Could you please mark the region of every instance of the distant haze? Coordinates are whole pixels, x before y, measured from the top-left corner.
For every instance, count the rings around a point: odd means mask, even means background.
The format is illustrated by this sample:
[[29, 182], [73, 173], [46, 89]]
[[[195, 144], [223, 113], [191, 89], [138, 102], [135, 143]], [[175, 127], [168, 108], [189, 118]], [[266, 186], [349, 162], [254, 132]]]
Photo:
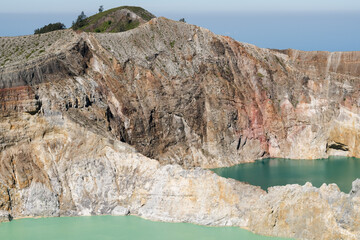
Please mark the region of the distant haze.
[[282, 49], [290, 48], [304, 50], [349, 51], [360, 51], [360, 0], [345, 0], [341, 1], [335, 0], [290, 0], [245, 0], [241, 1], [237, 0], [209, 1], [202, 0], [192, 1], [187, 0], [172, 2], [163, 0], [117, 1], [104, 0], [87, 2], [83, 0], [77, 1], [64, 0], [59, 3], [39, 0], [35, 1], [14, 0], [5, 4], [0, 10], [0, 36], [12, 36], [33, 34], [33, 30], [51, 22], [62, 22], [69, 28], [72, 22], [83, 9], [88, 16], [96, 13], [99, 6], [103, 5], [107, 9], [121, 5], [138, 5], [148, 10], [158, 16], [162, 16], [176, 20], [183, 18], [189, 23], [207, 28], [218, 34], [229, 36], [239, 41], [251, 43], [260, 47]]
[[239, 41], [249, 43], [266, 48], [285, 49], [290, 48], [308, 51], [313, 51], [317, 50], [326, 51], [360, 51], [360, 12], [299, 12], [295, 13], [273, 12], [250, 12], [207, 14], [173, 14], [168, 17], [175, 19], [183, 17], [190, 23], [209, 29], [217, 34], [229, 36]]
[[251, 11], [356, 11], [360, 11], [360, 0], [271, 0], [187, 0], [176, 1], [162, 0], [90, 0], [64, 0], [60, 1], [38, 0], [34, 0], [30, 1], [26, 0], [4, 0], [0, 9], [0, 13], [61, 13], [68, 12], [73, 13], [83, 10], [87, 12], [93, 11], [100, 5], [104, 5], [106, 9], [112, 8], [121, 5], [138, 5], [150, 11], [177, 12], [182, 12], [186, 11], [199, 12], [219, 11], [226, 12]]

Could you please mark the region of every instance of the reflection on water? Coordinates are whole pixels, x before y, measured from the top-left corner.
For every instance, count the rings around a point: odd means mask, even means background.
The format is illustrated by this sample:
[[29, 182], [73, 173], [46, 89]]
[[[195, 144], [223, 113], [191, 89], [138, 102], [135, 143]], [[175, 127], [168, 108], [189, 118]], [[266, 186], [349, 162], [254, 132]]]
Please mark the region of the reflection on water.
[[256, 161], [253, 163], [240, 164], [233, 167], [213, 169], [214, 172], [221, 176], [228, 178], [232, 178], [258, 186], [265, 190], [269, 187], [278, 185], [295, 184], [303, 185], [307, 182], [311, 182], [314, 186], [319, 187], [324, 183], [336, 183], [339, 187], [341, 191], [348, 193], [351, 189], [351, 184], [356, 178], [360, 178], [360, 159], [343, 157], [331, 157], [327, 159], [309, 160], [272, 159], [267, 159]]
[[132, 216], [121, 217], [107, 216], [93, 216], [89, 217], [69, 217], [53, 218], [25, 219], [15, 220], [9, 223], [4, 223], [0, 224], [0, 239], [23, 240], [116, 240], [184, 240], [215, 240], [220, 239], [225, 240], [229, 239], [264, 240], [275, 240], [284, 238], [274, 238], [257, 235], [245, 230], [234, 227], [208, 227], [182, 223], [171, 223], [153, 222]]

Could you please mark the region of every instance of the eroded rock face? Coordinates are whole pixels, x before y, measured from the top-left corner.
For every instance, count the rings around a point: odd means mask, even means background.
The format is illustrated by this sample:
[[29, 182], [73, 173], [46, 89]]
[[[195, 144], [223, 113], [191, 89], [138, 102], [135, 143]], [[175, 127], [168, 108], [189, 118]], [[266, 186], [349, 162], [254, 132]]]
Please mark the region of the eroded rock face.
[[[26, 62], [17, 61], [5, 62], [0, 71], [1, 107], [4, 111], [27, 112], [34, 114], [41, 110], [44, 115], [64, 114], [104, 135], [108, 135], [133, 146], [143, 154], [164, 164], [179, 164], [186, 168], [197, 166], [209, 168], [227, 166], [266, 157], [301, 158], [310, 159], [326, 157], [330, 155], [359, 156], [358, 137], [359, 121], [358, 98], [359, 92], [357, 66], [359, 55], [355, 53], [304, 52], [291, 50], [281, 52], [258, 48], [254, 46], [237, 42], [227, 37], [217, 36], [205, 29], [159, 17], [129, 32], [113, 34], [76, 34], [65, 30], [60, 34], [66, 41], [51, 42], [50, 46], [36, 58]], [[42, 38], [28, 38], [29, 44]], [[50, 32], [47, 37], [52, 40]]]
[[7, 222], [11, 220], [11, 218], [9, 212], [5, 211], [0, 211], [0, 222]]
[[195, 166], [210, 167], [227, 166], [266, 157], [303, 158], [307, 159], [322, 158], [332, 155], [358, 156], [357, 131], [359, 127], [358, 118], [358, 76], [357, 71], [358, 53], [331, 53], [323, 52], [307, 53], [290, 50], [285, 54], [240, 43], [226, 37], [217, 36], [204, 29], [159, 18], [140, 28], [125, 34], [105, 34], [95, 35], [90, 40], [93, 46], [100, 45], [111, 53], [107, 58], [112, 59], [112, 67], [105, 66], [106, 72], [117, 73], [105, 78], [107, 85], [113, 87], [114, 96], [118, 102], [109, 105], [111, 110], [127, 122], [121, 131], [124, 139], [144, 154], [163, 163], [177, 163], [187, 167]]
[[[63, 216], [105, 214], [123, 215], [134, 214], [153, 220], [190, 222], [207, 225], [240, 226], [262, 234], [309, 239], [359, 239], [360, 201], [358, 195], [358, 181], [354, 181], [352, 193], [342, 193], [335, 185], [323, 186], [319, 189], [308, 184], [304, 186], [294, 185], [270, 188], [268, 193], [257, 187], [220, 177], [202, 168], [227, 166], [264, 157], [317, 158], [333, 155], [359, 156], [357, 140], [359, 129], [358, 95], [357, 54], [306, 53], [291, 50], [284, 52], [261, 49], [251, 45], [239, 43], [229, 38], [215, 35], [207, 30], [187, 24], [159, 18], [128, 32], [116, 34], [98, 34], [61, 32], [66, 38], [54, 42], [30, 61], [18, 56], [12, 61], [5, 61], [0, 70], [0, 222], [14, 217], [37, 216]], [[39, 39], [29, 38], [29, 46]]]
[[[12, 217], [39, 216], [81, 216], [106, 214], [121, 215], [135, 214], [151, 220], [177, 222], [186, 222], [216, 226], [237, 226], [247, 228], [258, 233], [269, 235], [307, 239], [355, 239], [360, 237], [359, 232], [360, 203], [358, 195], [358, 180], [353, 183], [353, 188], [350, 194], [341, 193], [336, 185], [324, 185], [319, 189], [308, 184], [304, 186], [294, 185], [270, 188], [268, 193], [256, 187], [233, 180], [220, 177], [208, 170], [197, 168], [186, 170], [178, 165], [161, 165], [158, 161], [147, 158], [125, 143], [94, 133], [65, 117], [55, 121], [37, 115], [33, 116], [25, 113], [12, 118], [14, 124], [23, 124], [24, 130], [37, 128], [38, 135], [32, 136], [31, 141], [21, 141], [21, 146], [9, 146], [1, 152], [0, 179], [4, 189], [1, 193], [1, 221], [6, 221]], [[9, 135], [16, 135], [17, 130], [9, 130]], [[26, 156], [26, 161], [18, 156]]]

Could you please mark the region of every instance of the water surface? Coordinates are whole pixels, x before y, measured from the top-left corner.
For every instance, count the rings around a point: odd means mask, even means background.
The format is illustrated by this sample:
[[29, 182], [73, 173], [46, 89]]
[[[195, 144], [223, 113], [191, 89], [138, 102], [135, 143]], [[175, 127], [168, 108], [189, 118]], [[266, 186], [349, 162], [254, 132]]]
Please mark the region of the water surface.
[[343, 12], [339, 11], [335, 12], [318, 11], [280, 12], [270, 11], [244, 11], [227, 13], [223, 12], [195, 13], [183, 13], [173, 14], [159, 13], [158, 15], [168, 17], [177, 20], [183, 17], [189, 23], [207, 28], [217, 34], [229, 36], [239, 41], [254, 44], [259, 47], [268, 48], [285, 49], [290, 48], [309, 51], [314, 51], [318, 50], [327, 51], [360, 51], [360, 24], [354, 24], [360, 22], [360, 12]]
[[[312, 51], [316, 50], [337, 51], [360, 51], [360, 23], [360, 12], [356, 11], [352, 12], [325, 12], [321, 11], [293, 12], [261, 11], [242, 11], [238, 9], [234, 9], [235, 12], [198, 12], [188, 12], [180, 11], [176, 13], [149, 8], [149, 10], [158, 16], [164, 16], [171, 19], [178, 20], [184, 17], [188, 23], [207, 28], [217, 34], [226, 35], [231, 37], [238, 41], [251, 43], [261, 47], [283, 49], [289, 48]], [[9, 13], [4, 13], [0, 14], [0, 22], [5, 24], [0, 24], [0, 36], [12, 36], [29, 34], [33, 34], [34, 30], [51, 22], [63, 22], [67, 27], [71, 26], [72, 21], [74, 21], [82, 9], [73, 8], [74, 13], [23, 14]], [[96, 12], [85, 11], [85, 14], [89, 16]]]
[[143, 240], [219, 240], [235, 239], [258, 240], [270, 240], [284, 239], [256, 235], [248, 231], [235, 227], [208, 227], [184, 223], [172, 223], [154, 222], [146, 220], [133, 216], [120, 217], [108, 216], [92, 216], [90, 217], [72, 217], [50, 218], [28, 219], [21, 219], [6, 223], [0, 224], [0, 239], [23, 240], [118, 240]]
[[314, 186], [319, 187], [324, 183], [336, 183], [339, 187], [341, 191], [348, 193], [351, 189], [351, 185], [354, 180], [360, 177], [360, 159], [343, 157], [332, 157], [327, 159], [311, 160], [270, 159], [266, 159], [244, 164], [237, 165], [233, 167], [213, 169], [214, 172], [223, 177], [236, 179], [245, 182], [258, 186], [265, 190], [269, 187], [273, 186], [291, 184], [298, 184], [302, 185], [310, 181]]

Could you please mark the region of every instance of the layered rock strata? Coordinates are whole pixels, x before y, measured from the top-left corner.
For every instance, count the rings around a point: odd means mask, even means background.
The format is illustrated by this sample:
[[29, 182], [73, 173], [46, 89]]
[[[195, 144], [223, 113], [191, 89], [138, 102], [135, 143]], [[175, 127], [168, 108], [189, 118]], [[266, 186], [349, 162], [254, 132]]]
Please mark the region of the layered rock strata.
[[[26, 41], [29, 46], [43, 45], [45, 51], [30, 49], [23, 53], [15, 49], [23, 42], [16, 38], [0, 38], [0, 46], [13, 46], [14, 58], [10, 54], [0, 68], [0, 220], [30, 216], [58, 216], [104, 214], [132, 214], [155, 220], [189, 222], [207, 225], [240, 226], [262, 234], [309, 239], [359, 239], [359, 182], [355, 180], [351, 194], [342, 193], [335, 185], [323, 186], [319, 189], [308, 184], [304, 186], [294, 185], [271, 188], [266, 192], [257, 187], [220, 177], [203, 168], [228, 166], [265, 157], [318, 158], [334, 155], [359, 156], [358, 143], [359, 116], [358, 107], [359, 91], [357, 67], [359, 53], [335, 53], [268, 50], [237, 42], [227, 37], [218, 36], [205, 29], [179, 22], [158, 18], [126, 33], [106, 34], [76, 33], [68, 30], [38, 36], [27, 36]], [[39, 39], [49, 39], [49, 44], [39, 43]], [[57, 40], [53, 35], [64, 37]]]
[[67, 117], [57, 116], [50, 118], [21, 114], [2, 123], [1, 128], [8, 129], [8, 136], [17, 139], [18, 145], [8, 146], [1, 152], [0, 177], [1, 186], [0, 205], [1, 211], [0, 220], [4, 221], [10, 218], [46, 216], [81, 216], [111, 214], [116, 215], [134, 214], [148, 219], [172, 222], [187, 222], [215, 226], [237, 226], [249, 229], [257, 233], [268, 235], [306, 239], [356, 239], [360, 237], [359, 229], [360, 205], [359, 198], [360, 180], [355, 181], [350, 194], [342, 193], [336, 185], [324, 185], [319, 189], [307, 184], [305, 186], [293, 185], [269, 188], [268, 193], [256, 187], [233, 180], [220, 177], [208, 170], [197, 168], [186, 170], [178, 165], [161, 165], [158, 161], [147, 158], [125, 143], [99, 135], [77, 124]]
[[163, 163], [177, 163], [185, 167], [199, 166], [204, 167], [227, 166], [266, 157], [276, 157], [304, 159], [324, 158], [332, 155], [359, 156], [357, 140], [358, 124], [358, 77], [357, 70], [359, 53], [307, 53], [289, 50], [285, 54], [240, 43], [226, 37], [217, 36], [204, 29], [163, 19], [157, 19], [142, 27], [128, 33], [95, 35], [91, 38], [91, 42], [110, 52], [108, 58], [112, 60], [112, 66], [103, 72], [117, 72], [113, 76], [106, 77], [105, 81], [111, 81], [107, 85], [121, 90], [113, 90], [115, 97], [120, 104], [121, 109], [111, 106], [112, 112], [120, 111], [121, 120], [127, 123], [121, 133], [122, 138], [142, 153]]
[[[44, 45], [42, 41], [49, 39], [49, 44], [44, 51], [26, 61], [14, 53], [14, 60], [5, 61], [0, 71], [1, 109], [30, 107], [29, 113], [41, 107], [42, 113], [53, 109], [78, 119], [80, 105], [93, 106], [102, 113], [87, 112], [96, 115], [97, 123], [108, 134], [135, 147], [141, 153], [162, 163], [177, 163], [187, 168], [197, 166], [209, 168], [227, 166], [266, 157], [301, 158], [310, 159], [327, 157], [331, 155], [359, 156], [358, 137], [359, 122], [358, 101], [359, 97], [358, 72], [359, 54], [355, 52], [343, 53], [284, 51], [261, 49], [251, 45], [237, 42], [227, 37], [218, 36], [202, 28], [161, 18], [157, 18], [129, 32], [112, 34], [76, 34], [68, 30], [58, 33], [50, 33], [45, 36], [30, 36], [26, 38], [29, 46]], [[54, 42], [52, 34], [63, 37]], [[7, 44], [13, 38], [6, 38], [1, 41]], [[22, 48], [21, 41], [12, 40]]]

